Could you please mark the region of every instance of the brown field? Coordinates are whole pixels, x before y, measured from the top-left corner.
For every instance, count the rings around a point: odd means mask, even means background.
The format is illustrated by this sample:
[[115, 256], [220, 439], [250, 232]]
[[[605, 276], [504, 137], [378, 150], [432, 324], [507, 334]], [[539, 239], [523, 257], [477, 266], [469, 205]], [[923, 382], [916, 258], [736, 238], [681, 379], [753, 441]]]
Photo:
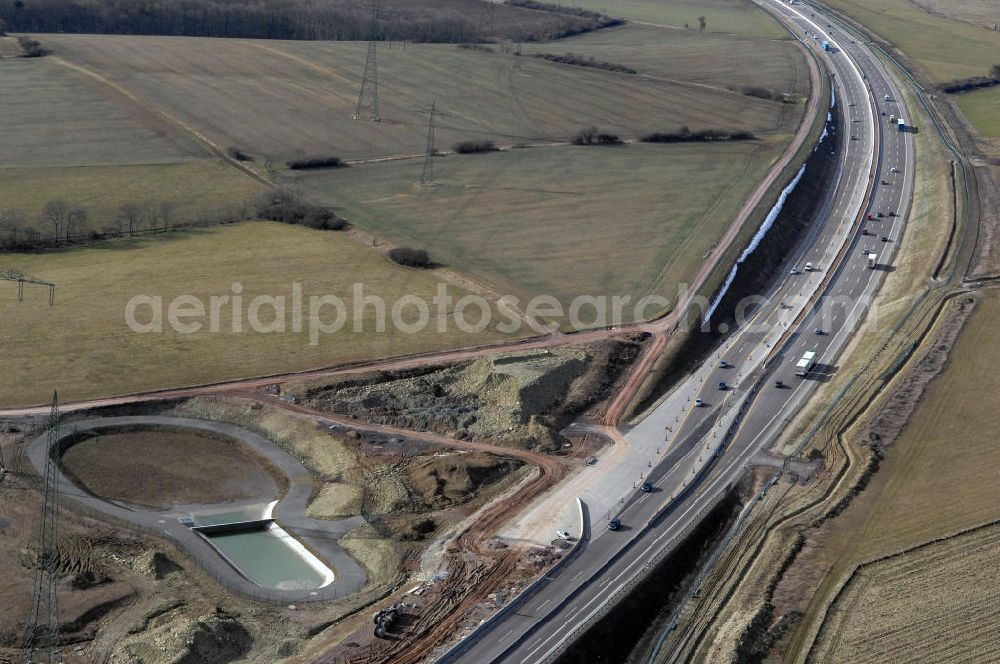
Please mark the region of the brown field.
[[994, 0], [911, 0], [912, 3], [922, 8], [930, 14], [939, 15], [947, 18], [971, 23], [977, 26], [992, 29], [1000, 22], [1000, 13]]
[[[1000, 358], [997, 347], [989, 342], [1000, 319], [1000, 295], [995, 290], [981, 295], [975, 311], [960, 335], [943, 372], [931, 382], [918, 407], [899, 438], [888, 448], [886, 458], [870, 483], [843, 514], [829, 522], [782, 583], [776, 597], [778, 602], [799, 592], [795, 586], [802, 581], [819, 585], [787, 657], [808, 644], [801, 644], [802, 634], [822, 615], [823, 605], [854, 566], [955, 532], [1000, 518], [1000, 487], [996, 482], [995, 469], [1000, 463], [1000, 451], [993, 432], [1000, 430], [1000, 412], [982, 398], [1000, 392], [1000, 377], [992, 368]], [[925, 583], [930, 583], [938, 570], [926, 569]]]
[[[696, 31], [674, 31], [641, 24], [634, 24], [619, 28], [602, 30], [550, 43], [532, 43], [523, 45], [523, 52], [527, 54], [543, 52], [561, 54], [569, 52], [632, 67], [643, 75], [725, 89], [739, 89], [749, 85], [760, 86], [776, 92], [786, 92], [798, 98], [809, 93], [809, 77], [807, 64], [799, 53], [799, 47], [794, 40], [768, 40], [740, 35], [713, 33], [700, 34]], [[746, 66], [747, 55], [752, 53], [753, 67]]]
[[265, 464], [239, 441], [189, 430], [140, 429], [128, 431], [106, 431], [75, 444], [62, 455], [62, 467], [78, 486], [101, 498], [163, 509], [179, 504], [212, 504], [260, 497], [264, 501], [278, 496], [279, 486]]
[[[853, 18], [903, 51], [922, 68], [931, 82], [937, 83], [965, 77], [986, 75], [994, 64], [1000, 63], [1000, 34], [947, 16], [958, 4], [958, 0], [921, 0], [915, 3], [908, 0], [826, 0], [825, 4]], [[973, 7], [974, 3], [963, 2], [962, 6]], [[928, 12], [928, 8], [936, 9], [935, 13]]]
[[990, 662], [1000, 660], [1000, 641], [995, 636], [995, 627], [1000, 619], [1000, 526], [994, 526], [957, 536], [869, 566], [856, 574], [830, 611], [811, 657], [812, 661], [859, 664], [895, 661], [936, 663], [965, 661]]
[[784, 27], [766, 13], [760, 10], [748, 0], [670, 0], [666, 2], [659, 0], [573, 0], [576, 5], [637, 21], [682, 28], [687, 24], [691, 32], [698, 33], [698, 16], [706, 16], [706, 33], [732, 34], [774, 39], [787, 38], [788, 34]]
[[[47, 41], [60, 57], [123, 86], [149, 104], [201, 132], [220, 147], [235, 145], [261, 159], [278, 162], [307, 153], [328, 153], [353, 160], [424, 152], [428, 108], [433, 100], [446, 115], [438, 118], [437, 141], [442, 148], [463, 139], [484, 138], [507, 144], [568, 139], [581, 125], [592, 124], [628, 136], [689, 123], [772, 133], [781, 122], [779, 105], [717, 88], [612, 73], [584, 67], [569, 67], [522, 57], [521, 70], [514, 70], [512, 55], [478, 53], [448, 45], [381, 45], [379, 53], [379, 85], [383, 123], [353, 121], [366, 49], [364, 43], [202, 39], [196, 38], [74, 35], [48, 35]], [[783, 43], [758, 54], [747, 48], [742, 53], [753, 62], [802, 58]], [[660, 30], [658, 37], [665, 40], [676, 31]], [[716, 52], [727, 47], [720, 39]]]
[[41, 166], [83, 166], [178, 163], [208, 156], [206, 150], [188, 136], [153, 113], [91, 78], [64, 66], [52, 57], [42, 58], [0, 60], [0, 81], [5, 91], [4, 111], [0, 115], [0, 166], [34, 167]]

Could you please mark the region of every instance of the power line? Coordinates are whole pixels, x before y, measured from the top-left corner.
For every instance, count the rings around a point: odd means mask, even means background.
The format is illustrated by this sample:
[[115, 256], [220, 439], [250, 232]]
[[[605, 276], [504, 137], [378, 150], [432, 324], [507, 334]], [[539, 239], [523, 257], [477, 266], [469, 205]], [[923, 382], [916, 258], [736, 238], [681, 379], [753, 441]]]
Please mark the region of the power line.
[[12, 268], [0, 266], [0, 280], [15, 282], [18, 284], [18, 303], [23, 302], [23, 298], [24, 284], [35, 284], [49, 287], [49, 303], [51, 307], [54, 303], [54, 298], [55, 284], [32, 277]]
[[378, 28], [378, 6], [374, 4], [371, 8], [371, 23], [369, 31], [368, 47], [362, 83], [354, 116], [354, 120], [363, 120], [380, 121], [377, 58]]
[[56, 589], [59, 558], [58, 547], [58, 448], [60, 437], [60, 413], [57, 393], [54, 393], [50, 414], [46, 423], [48, 430], [46, 436], [42, 510], [39, 527], [36, 576], [31, 611], [26, 626], [23, 643], [23, 664], [54, 664], [59, 643], [58, 607]]

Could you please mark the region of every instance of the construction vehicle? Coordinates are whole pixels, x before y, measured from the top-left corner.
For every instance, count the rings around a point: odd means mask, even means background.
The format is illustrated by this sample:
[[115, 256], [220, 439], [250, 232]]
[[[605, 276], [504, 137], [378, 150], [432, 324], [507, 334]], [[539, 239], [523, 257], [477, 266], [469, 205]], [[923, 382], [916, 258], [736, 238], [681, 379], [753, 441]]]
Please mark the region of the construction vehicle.
[[374, 629], [375, 636], [379, 638], [387, 638], [388, 631], [399, 616], [400, 610], [400, 605], [393, 605], [393, 606], [380, 610], [373, 615]]

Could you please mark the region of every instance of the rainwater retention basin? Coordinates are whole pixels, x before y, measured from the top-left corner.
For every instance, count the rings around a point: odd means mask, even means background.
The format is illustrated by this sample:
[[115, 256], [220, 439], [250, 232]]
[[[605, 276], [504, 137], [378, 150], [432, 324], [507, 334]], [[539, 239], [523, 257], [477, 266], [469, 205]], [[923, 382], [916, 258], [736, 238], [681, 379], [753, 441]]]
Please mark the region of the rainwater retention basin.
[[271, 520], [267, 519], [262, 521], [230, 523], [195, 528], [237, 571], [261, 587], [283, 590], [310, 590], [324, 587], [334, 581], [334, 574], [328, 567], [286, 531]]

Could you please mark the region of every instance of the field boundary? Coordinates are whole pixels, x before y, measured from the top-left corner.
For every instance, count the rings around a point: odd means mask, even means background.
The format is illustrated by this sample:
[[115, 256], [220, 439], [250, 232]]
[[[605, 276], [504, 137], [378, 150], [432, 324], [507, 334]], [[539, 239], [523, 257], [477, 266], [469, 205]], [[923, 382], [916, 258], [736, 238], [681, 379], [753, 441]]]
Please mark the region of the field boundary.
[[817, 625], [804, 661], [808, 663], [813, 660], [819, 639], [833, 609], [846, 593], [851, 585], [859, 574], [869, 568], [950, 540], [970, 535], [979, 531], [1000, 525], [1000, 519], [996, 519], [958, 530], [945, 535], [939, 536], [915, 545], [873, 558], [857, 563], [853, 568], [838, 585], [837, 591], [828, 603], [824, 606], [823, 616]]

